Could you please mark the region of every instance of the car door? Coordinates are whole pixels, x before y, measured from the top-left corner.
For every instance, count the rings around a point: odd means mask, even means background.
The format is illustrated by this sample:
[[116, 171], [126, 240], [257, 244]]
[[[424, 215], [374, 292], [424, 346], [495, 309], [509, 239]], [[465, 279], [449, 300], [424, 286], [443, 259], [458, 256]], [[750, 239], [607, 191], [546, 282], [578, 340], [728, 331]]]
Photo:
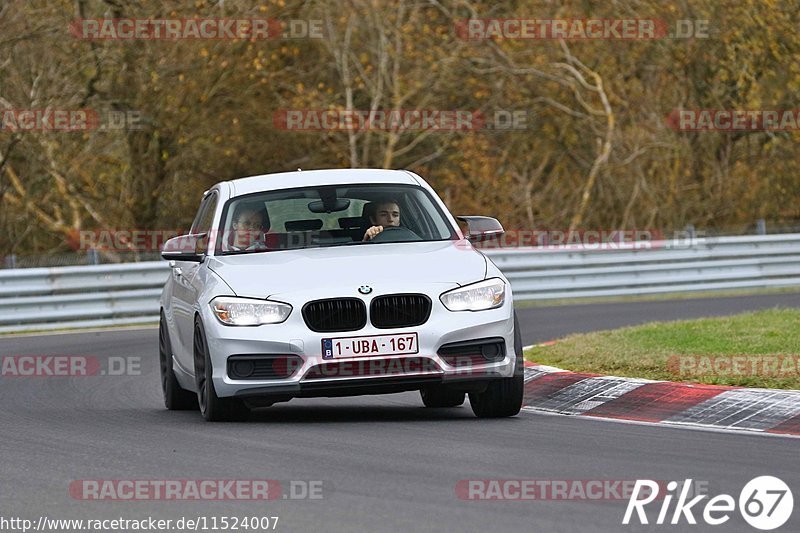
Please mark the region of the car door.
[[[194, 374], [193, 355], [193, 343], [194, 315], [197, 304], [197, 298], [202, 289], [199, 285], [200, 277], [197, 272], [204, 267], [202, 263], [190, 261], [171, 261], [173, 288], [171, 298], [174, 319], [177, 331], [177, 345], [174, 349], [174, 354], [180, 367], [188, 373]], [[203, 199], [189, 233], [195, 235], [203, 233], [210, 233], [219, 200], [219, 193], [215, 190], [208, 193]]]

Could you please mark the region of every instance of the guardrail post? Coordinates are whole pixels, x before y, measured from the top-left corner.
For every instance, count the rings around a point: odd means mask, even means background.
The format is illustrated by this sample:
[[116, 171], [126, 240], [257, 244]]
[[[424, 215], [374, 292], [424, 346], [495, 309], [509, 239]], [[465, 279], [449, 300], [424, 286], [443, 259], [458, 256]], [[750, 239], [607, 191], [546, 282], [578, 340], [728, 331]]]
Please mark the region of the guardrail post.
[[99, 263], [99, 257], [96, 249], [90, 247], [87, 251], [88, 260], [90, 265], [98, 265]]
[[766, 235], [767, 233], [766, 228], [766, 224], [764, 219], [758, 219], [756, 222], [756, 234], [759, 235]]
[[694, 225], [690, 224], [685, 227], [685, 232], [686, 236], [690, 241], [694, 241], [696, 237], [696, 230]]
[[7, 268], [11, 269], [15, 269], [16, 267], [16, 254], [12, 254], [5, 257], [5, 264]]

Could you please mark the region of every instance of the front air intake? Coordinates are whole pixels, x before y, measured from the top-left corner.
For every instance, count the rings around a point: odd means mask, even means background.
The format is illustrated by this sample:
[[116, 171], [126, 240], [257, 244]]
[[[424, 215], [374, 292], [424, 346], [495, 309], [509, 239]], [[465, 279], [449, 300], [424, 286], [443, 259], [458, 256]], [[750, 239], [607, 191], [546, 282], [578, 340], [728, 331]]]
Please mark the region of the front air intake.
[[431, 312], [431, 300], [423, 294], [391, 294], [377, 297], [373, 299], [370, 308], [370, 318], [374, 327], [382, 329], [412, 327], [422, 325], [428, 320]]
[[355, 298], [341, 298], [335, 299], [318, 300], [307, 303], [302, 310], [302, 315], [306, 324], [313, 332], [341, 332], [358, 330], [366, 326], [366, 306], [362, 300]]

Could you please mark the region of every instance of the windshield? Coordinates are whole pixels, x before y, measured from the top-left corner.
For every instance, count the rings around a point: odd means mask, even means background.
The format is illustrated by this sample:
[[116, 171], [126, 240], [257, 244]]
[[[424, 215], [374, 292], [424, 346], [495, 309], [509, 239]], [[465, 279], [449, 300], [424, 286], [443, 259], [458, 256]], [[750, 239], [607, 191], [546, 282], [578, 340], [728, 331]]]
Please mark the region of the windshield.
[[416, 185], [386, 185], [320, 186], [270, 191], [234, 198], [227, 203], [222, 215], [217, 248], [223, 255], [316, 247], [363, 244], [370, 245], [393, 242], [441, 241], [457, 238], [454, 230], [428, 192]]

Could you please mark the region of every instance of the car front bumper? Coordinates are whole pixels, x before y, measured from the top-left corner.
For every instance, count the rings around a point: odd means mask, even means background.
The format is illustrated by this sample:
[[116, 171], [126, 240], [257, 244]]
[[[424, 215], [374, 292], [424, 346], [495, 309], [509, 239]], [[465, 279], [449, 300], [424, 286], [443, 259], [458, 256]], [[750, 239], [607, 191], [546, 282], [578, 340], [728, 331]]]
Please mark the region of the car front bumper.
[[[474, 312], [451, 312], [435, 300], [429, 319], [422, 326], [393, 329], [377, 329], [369, 323], [361, 330], [337, 333], [316, 333], [307, 327], [299, 310], [295, 309], [284, 323], [254, 327], [225, 326], [214, 317], [209, 308], [201, 311], [213, 368], [212, 380], [218, 397], [273, 397], [280, 400], [298, 397], [356, 395], [416, 390], [432, 384], [442, 384], [469, 389], [493, 379], [513, 376], [515, 368], [513, 305], [509, 294], [503, 306], [496, 309]], [[394, 334], [416, 332], [418, 336], [418, 354], [322, 359], [322, 340], [328, 338]], [[289, 355], [299, 357], [298, 367], [288, 379], [233, 379], [228, 374], [228, 357], [242, 355]], [[505, 343], [505, 356], [497, 361], [468, 365], [452, 365], [437, 353], [443, 344], [501, 337]], [[320, 365], [339, 364], [339, 371], [320, 374]], [[364, 368], [370, 369], [365, 375]]]

